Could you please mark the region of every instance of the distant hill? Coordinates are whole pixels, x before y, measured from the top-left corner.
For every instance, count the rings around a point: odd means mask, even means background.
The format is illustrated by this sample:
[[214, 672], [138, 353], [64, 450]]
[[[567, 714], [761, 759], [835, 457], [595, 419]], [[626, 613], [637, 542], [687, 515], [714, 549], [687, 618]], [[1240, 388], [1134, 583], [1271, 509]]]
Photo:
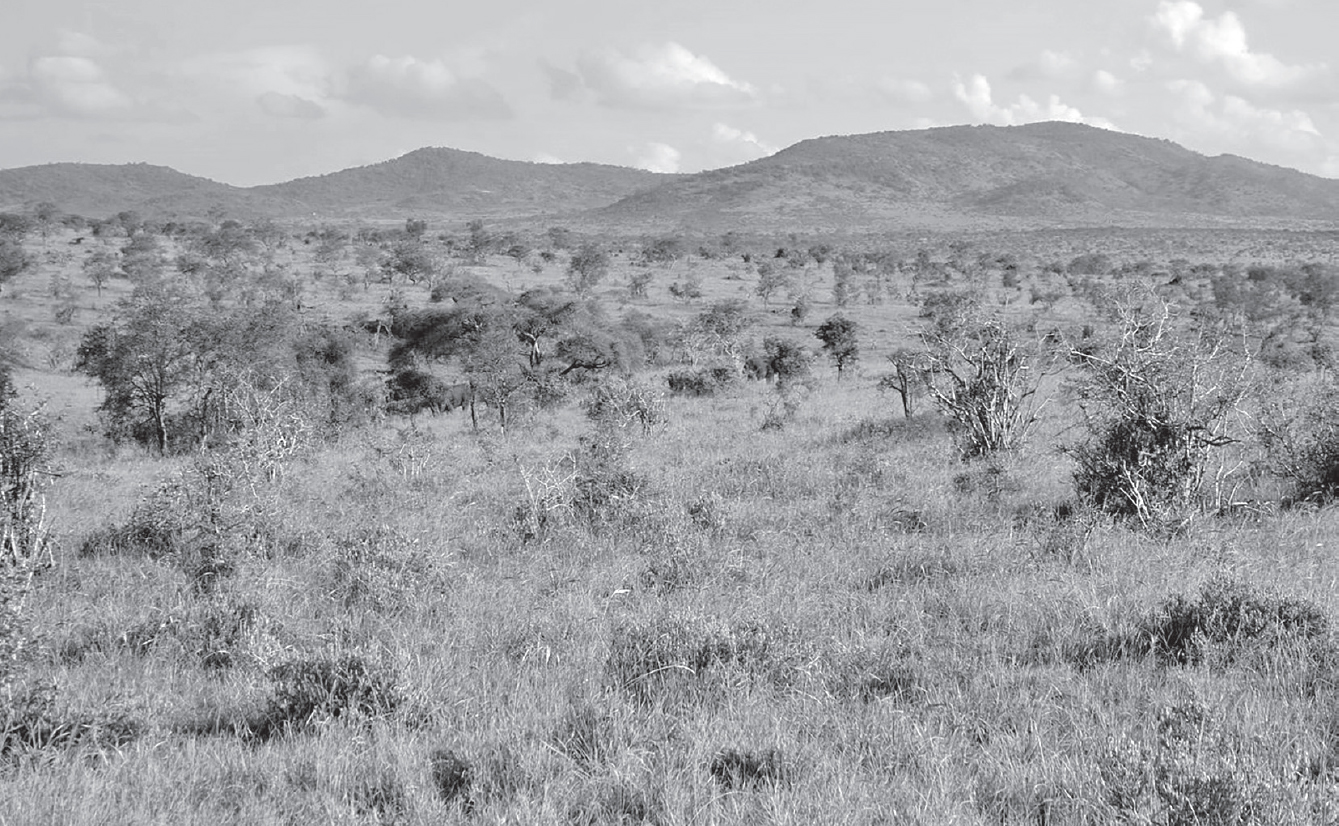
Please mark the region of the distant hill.
[[146, 164], [112, 166], [63, 163], [0, 171], [0, 211], [47, 200], [67, 211], [94, 217], [132, 208], [148, 217], [201, 218], [217, 207], [230, 215], [324, 220], [420, 217], [514, 219], [617, 232], [686, 230], [831, 231], [1037, 227], [1339, 225], [1339, 182], [1232, 156], [1207, 157], [1168, 141], [1067, 123], [1051, 122], [1012, 127], [964, 126], [809, 139], [768, 157], [734, 167], [687, 175], [666, 175], [601, 164], [539, 164], [504, 160], [452, 149], [424, 148], [387, 162], [272, 185], [238, 188]]
[[615, 166], [588, 163], [566, 164], [543, 164], [501, 160], [477, 153], [441, 148], [423, 148], [393, 160], [325, 175], [254, 188], [252, 192], [303, 205], [308, 211], [353, 217], [397, 216], [424, 212], [460, 216], [540, 216], [602, 207], [628, 195], [677, 177]]
[[92, 217], [105, 217], [128, 209], [154, 216], [170, 216], [180, 213], [203, 218], [214, 204], [222, 205], [234, 212], [267, 214], [283, 210], [284, 205], [259, 198], [244, 189], [181, 173], [171, 168], [146, 164], [101, 165], [74, 163], [55, 163], [0, 171], [0, 209], [15, 210], [34, 203], [52, 202], [66, 212]]
[[0, 210], [11, 210], [42, 201], [55, 202], [63, 211], [101, 218], [127, 209], [155, 218], [205, 218], [214, 208], [236, 217], [255, 216], [334, 219], [445, 216], [457, 218], [539, 216], [597, 208], [676, 176], [600, 164], [542, 164], [502, 160], [454, 149], [425, 148], [386, 162], [278, 184], [240, 188], [146, 164], [108, 165], [65, 163], [0, 170]]
[[898, 225], [933, 228], [960, 225], [1146, 225], [1172, 222], [1215, 223], [1270, 219], [1339, 222], [1339, 182], [1231, 156], [1206, 157], [1171, 142], [1070, 123], [1052, 122], [1013, 127], [965, 126], [823, 138], [804, 141], [771, 156], [739, 166], [692, 175], [631, 196], [599, 211], [598, 218], [608, 222], [710, 227], [770, 225], [774, 228], [847, 229]]

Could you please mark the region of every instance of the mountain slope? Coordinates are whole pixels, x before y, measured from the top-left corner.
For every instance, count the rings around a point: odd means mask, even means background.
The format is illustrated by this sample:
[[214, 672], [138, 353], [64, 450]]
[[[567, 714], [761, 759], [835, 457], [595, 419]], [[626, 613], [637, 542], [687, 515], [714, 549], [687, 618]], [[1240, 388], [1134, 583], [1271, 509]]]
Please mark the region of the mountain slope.
[[426, 211], [461, 216], [497, 216], [539, 215], [595, 208], [676, 177], [620, 167], [594, 164], [543, 164], [501, 160], [477, 153], [441, 148], [423, 148], [393, 160], [325, 175], [254, 188], [254, 192], [308, 206], [310, 211], [343, 215], [380, 216]]
[[[66, 212], [93, 217], [102, 217], [126, 210], [140, 211], [148, 215], [168, 215], [179, 207], [200, 204], [199, 216], [203, 216], [213, 204], [257, 210], [262, 206], [246, 190], [178, 172], [167, 167], [144, 164], [103, 165], [74, 163], [56, 163], [0, 171], [0, 209], [13, 210], [38, 202], [52, 202]], [[283, 205], [275, 204], [273, 209], [281, 209]]]
[[772, 156], [734, 167], [687, 175], [667, 175], [598, 164], [547, 165], [504, 160], [457, 150], [426, 147], [393, 160], [316, 177], [243, 189], [145, 164], [114, 166], [56, 164], [0, 171], [0, 211], [48, 200], [65, 210], [93, 217], [130, 209], [154, 218], [202, 218], [217, 208], [234, 217], [264, 216], [309, 220], [434, 218], [443, 219], [520, 219], [598, 231], [633, 232], [678, 230], [847, 231], [1075, 226], [1231, 226], [1339, 222], [1339, 182], [1231, 156], [1207, 157], [1170, 142], [1076, 124], [1053, 122], [1011, 127], [961, 126], [805, 140]]
[[770, 224], [779, 229], [801, 224], [814, 229], [871, 228], [893, 222], [928, 227], [972, 223], [1023, 224], [1158, 223], [1187, 220], [1205, 222], [1251, 218], [1333, 221], [1339, 219], [1339, 182], [1230, 156], [1209, 158], [1167, 141], [1066, 123], [1052, 122], [1013, 127], [963, 126], [806, 140], [771, 156], [736, 167], [689, 176], [622, 200], [598, 212], [605, 221], [690, 226]]

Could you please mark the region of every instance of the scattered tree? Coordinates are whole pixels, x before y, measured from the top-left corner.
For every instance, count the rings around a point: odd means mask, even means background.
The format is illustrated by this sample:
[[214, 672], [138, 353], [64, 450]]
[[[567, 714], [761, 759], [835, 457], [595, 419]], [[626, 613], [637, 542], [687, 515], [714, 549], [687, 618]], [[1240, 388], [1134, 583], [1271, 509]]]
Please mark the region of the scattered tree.
[[824, 349], [837, 368], [839, 381], [846, 367], [856, 362], [859, 358], [858, 325], [852, 320], [840, 315], [833, 315], [823, 322], [814, 334], [823, 344]]

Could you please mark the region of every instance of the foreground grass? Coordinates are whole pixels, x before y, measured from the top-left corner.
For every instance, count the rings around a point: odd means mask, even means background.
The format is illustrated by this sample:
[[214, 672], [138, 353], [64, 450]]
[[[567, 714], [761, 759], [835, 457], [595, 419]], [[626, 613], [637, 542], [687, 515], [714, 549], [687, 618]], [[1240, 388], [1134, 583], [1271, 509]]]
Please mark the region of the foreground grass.
[[668, 426], [648, 436], [628, 435], [627, 468], [642, 484], [588, 512], [570, 506], [577, 466], [568, 461], [591, 426], [572, 410], [505, 434], [472, 434], [462, 418], [401, 422], [305, 457], [272, 486], [233, 493], [220, 531], [185, 530], [160, 547], [108, 531], [135, 522], [165, 478], [190, 488], [194, 466], [71, 455], [50, 503], [64, 526], [58, 564], [37, 582], [21, 691], [48, 686], [50, 727], [10, 741], [0, 773], [0, 823], [748, 823], [1322, 823], [1338, 818], [1339, 717], [1334, 714], [1339, 661], [1328, 621], [1336, 615], [1333, 511], [1292, 512], [1246, 523], [1204, 519], [1182, 536], [1159, 541], [1068, 510], [1068, 465], [1043, 444], [999, 472], [958, 463], [938, 421], [885, 418], [891, 402], [854, 383], [825, 386], [782, 431], [761, 431], [770, 391], [758, 384], [712, 400], [672, 401]]

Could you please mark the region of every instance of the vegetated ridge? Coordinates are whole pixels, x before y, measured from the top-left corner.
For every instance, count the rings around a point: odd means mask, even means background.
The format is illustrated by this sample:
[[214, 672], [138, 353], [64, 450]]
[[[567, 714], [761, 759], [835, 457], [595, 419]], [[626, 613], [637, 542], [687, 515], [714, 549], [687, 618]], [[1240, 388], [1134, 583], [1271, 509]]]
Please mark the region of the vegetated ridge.
[[1168, 141], [1069, 123], [1051, 122], [1012, 127], [962, 126], [809, 139], [765, 158], [737, 166], [688, 175], [669, 175], [600, 164], [535, 164], [440, 148], [421, 149], [387, 162], [272, 185], [238, 188], [144, 164], [112, 166], [64, 163], [0, 171], [0, 209], [49, 200], [65, 210], [97, 217], [129, 208], [153, 217], [201, 217], [210, 211], [330, 220], [434, 216], [446, 218], [539, 219], [613, 231], [744, 229], [762, 231], [988, 227], [1332, 224], [1339, 220], [1339, 182], [1234, 156], [1207, 157]]
[[1012, 127], [964, 126], [809, 139], [766, 158], [730, 168], [700, 173], [633, 195], [601, 211], [606, 220], [638, 220], [682, 226], [755, 225], [769, 220], [777, 228], [837, 229], [901, 224], [922, 227], [972, 225], [1127, 225], [1248, 223], [1261, 219], [1331, 222], [1339, 220], [1339, 182], [1233, 156], [1207, 157], [1168, 141], [1060, 121]]

